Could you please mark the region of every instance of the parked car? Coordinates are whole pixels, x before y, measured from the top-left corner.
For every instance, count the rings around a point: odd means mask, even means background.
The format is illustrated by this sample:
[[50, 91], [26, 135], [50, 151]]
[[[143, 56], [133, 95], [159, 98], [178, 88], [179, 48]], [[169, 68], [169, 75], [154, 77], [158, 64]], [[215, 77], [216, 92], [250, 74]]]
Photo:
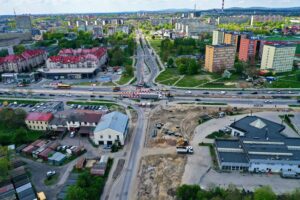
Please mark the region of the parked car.
[[56, 173], [56, 171], [52, 170], [50, 171], [48, 171], [46, 175], [47, 175], [48, 179], [49, 178], [55, 175]]
[[75, 132], [73, 130], [70, 134], [70, 137], [73, 138], [75, 137]]

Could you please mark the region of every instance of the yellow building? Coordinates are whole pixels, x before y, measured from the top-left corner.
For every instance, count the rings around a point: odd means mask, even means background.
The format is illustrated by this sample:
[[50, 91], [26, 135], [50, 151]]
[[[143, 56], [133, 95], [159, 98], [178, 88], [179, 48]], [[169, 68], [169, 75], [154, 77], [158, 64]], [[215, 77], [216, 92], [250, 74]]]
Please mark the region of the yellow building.
[[277, 72], [284, 72], [291, 71], [293, 68], [293, 62], [295, 54], [296, 49], [296, 45], [264, 45], [262, 58], [261, 65], [261, 69], [264, 70], [271, 70]]
[[205, 65], [205, 69], [210, 72], [222, 72], [227, 69], [232, 69], [234, 65], [236, 48], [232, 45], [206, 45]]

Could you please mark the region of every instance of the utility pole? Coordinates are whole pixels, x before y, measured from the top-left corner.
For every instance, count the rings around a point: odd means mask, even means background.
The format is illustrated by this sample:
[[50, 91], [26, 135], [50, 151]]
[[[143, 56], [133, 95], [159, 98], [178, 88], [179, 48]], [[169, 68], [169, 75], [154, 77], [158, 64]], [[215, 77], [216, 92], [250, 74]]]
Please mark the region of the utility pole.
[[222, 14], [224, 12], [224, 8], [225, 0], [222, 0]]

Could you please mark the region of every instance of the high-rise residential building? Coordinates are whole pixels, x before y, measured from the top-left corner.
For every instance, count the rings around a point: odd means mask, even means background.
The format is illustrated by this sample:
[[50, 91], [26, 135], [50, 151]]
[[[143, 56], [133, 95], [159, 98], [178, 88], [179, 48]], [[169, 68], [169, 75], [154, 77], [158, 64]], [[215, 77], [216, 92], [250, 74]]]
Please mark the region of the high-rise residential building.
[[17, 30], [19, 30], [24, 31], [31, 32], [32, 28], [31, 17], [28, 15], [18, 15], [20, 16], [16, 16], [16, 26]]
[[239, 55], [239, 60], [246, 62], [251, 61], [249, 62], [254, 63], [256, 56], [258, 56], [259, 51], [260, 47], [260, 40], [254, 39], [241, 38], [240, 42]]
[[206, 48], [205, 65], [205, 69], [210, 72], [222, 72], [227, 69], [232, 69], [234, 65], [236, 49], [234, 45], [228, 45], [224, 44], [226, 45], [207, 45]]
[[217, 31], [213, 31], [213, 38], [212, 45], [219, 45], [224, 43], [224, 32], [222, 31], [215, 30]]
[[293, 62], [295, 54], [296, 49], [296, 45], [264, 45], [262, 58], [261, 65], [261, 69], [266, 70], [272, 70], [276, 72], [282, 72], [291, 71], [293, 67]]

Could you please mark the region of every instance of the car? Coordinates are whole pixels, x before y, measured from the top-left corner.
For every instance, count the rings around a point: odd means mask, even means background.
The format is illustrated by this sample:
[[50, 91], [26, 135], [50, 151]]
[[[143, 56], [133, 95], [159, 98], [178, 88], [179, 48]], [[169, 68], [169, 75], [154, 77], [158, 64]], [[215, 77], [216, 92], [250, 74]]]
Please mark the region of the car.
[[189, 91], [185, 91], [185, 94], [191, 94], [193, 92]]
[[55, 96], [55, 94], [49, 94], [49, 96]]
[[91, 91], [94, 91], [94, 88], [90, 88], [87, 90]]
[[97, 96], [100, 98], [101, 98], [105, 97], [102, 95]]
[[269, 94], [273, 94], [275, 92], [271, 91], [266, 92]]
[[299, 100], [298, 98], [297, 103], [300, 103], [300, 99]]
[[273, 103], [272, 102], [271, 100], [267, 100], [265, 101], [264, 102], [264, 103], [269, 104]]
[[256, 91], [255, 91], [250, 94], [256, 95], [254, 94], [258, 94], [258, 92]]
[[57, 173], [56, 172], [55, 170], [51, 170], [46, 173], [46, 174], [48, 178], [53, 176]]
[[224, 95], [228, 92], [224, 91], [221, 91], [220, 94], [222, 95]]
[[202, 94], [204, 94], [208, 95], [209, 93], [210, 92], [205, 92]]
[[196, 99], [194, 100], [196, 101], [200, 101], [202, 100], [198, 98]]
[[90, 95], [91, 98], [95, 98], [97, 96], [93, 95]]
[[237, 92], [238, 95], [242, 95], [244, 93], [242, 92]]
[[294, 94], [296, 93], [292, 91], [288, 91], [288, 94]]

